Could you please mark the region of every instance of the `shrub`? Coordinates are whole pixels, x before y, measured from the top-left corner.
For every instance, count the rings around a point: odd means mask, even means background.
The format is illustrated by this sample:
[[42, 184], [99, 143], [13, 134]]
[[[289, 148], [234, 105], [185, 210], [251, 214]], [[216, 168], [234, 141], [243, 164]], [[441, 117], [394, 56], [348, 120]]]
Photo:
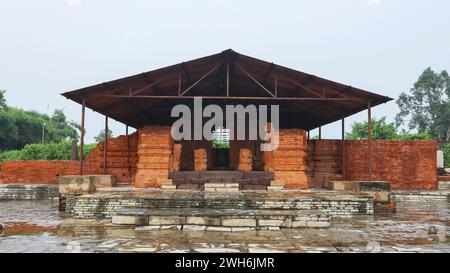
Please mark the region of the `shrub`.
[[[14, 150], [2, 152], [0, 154], [0, 163], [4, 160], [71, 160], [71, 141], [62, 141], [58, 143], [42, 144], [28, 144], [21, 150]], [[84, 157], [86, 158], [90, 153], [96, 146], [96, 144], [86, 144], [84, 147]], [[79, 146], [78, 149], [79, 152]]]
[[444, 167], [449, 168], [450, 168], [450, 143], [449, 143], [445, 145], [443, 149], [444, 159]]

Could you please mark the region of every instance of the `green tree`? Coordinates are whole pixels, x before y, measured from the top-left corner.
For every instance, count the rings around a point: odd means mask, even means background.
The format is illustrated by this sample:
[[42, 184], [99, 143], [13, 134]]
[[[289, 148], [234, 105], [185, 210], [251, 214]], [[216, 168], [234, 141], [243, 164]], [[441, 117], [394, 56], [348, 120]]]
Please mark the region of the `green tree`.
[[448, 144], [447, 144], [443, 147], [444, 161], [444, 165], [447, 169], [448, 168], [450, 167], [450, 143]]
[[6, 100], [4, 96], [4, 95], [6, 91], [4, 90], [0, 90], [0, 111], [6, 109], [7, 105], [6, 104]]
[[[97, 142], [103, 142], [105, 139], [105, 130], [103, 130], [105, 129], [101, 130], [99, 134], [93, 139]], [[112, 130], [109, 129], [108, 132], [108, 138], [109, 138], [113, 137], [113, 133]]]
[[[379, 119], [373, 118], [372, 121], [372, 139], [397, 139], [398, 137], [396, 127], [394, 123], [386, 123], [386, 117], [383, 117]], [[363, 139], [367, 139], [368, 135], [368, 125], [367, 120], [363, 122], [356, 122], [351, 125], [352, 129], [351, 132], [346, 134], [346, 139], [352, 140]]]
[[450, 94], [450, 77], [446, 70], [436, 73], [430, 68], [425, 69], [411, 89], [410, 94], [402, 93], [399, 97], [397, 101], [400, 111], [396, 117], [396, 123], [398, 126], [403, 124], [408, 125], [409, 129], [415, 129], [420, 133], [428, 131], [434, 139], [443, 140], [450, 140], [450, 104], [449, 100]]
[[27, 144], [38, 143], [42, 143], [42, 133], [44, 130], [45, 143], [58, 143], [67, 138], [77, 138], [77, 131], [75, 126], [70, 122], [68, 122], [62, 110], [55, 110], [51, 117], [45, 114], [41, 114], [35, 111], [28, 111], [13, 107], [8, 107], [4, 97], [4, 90], [0, 94], [0, 102], [1, 106], [0, 115], [0, 151], [19, 149], [23, 148]]

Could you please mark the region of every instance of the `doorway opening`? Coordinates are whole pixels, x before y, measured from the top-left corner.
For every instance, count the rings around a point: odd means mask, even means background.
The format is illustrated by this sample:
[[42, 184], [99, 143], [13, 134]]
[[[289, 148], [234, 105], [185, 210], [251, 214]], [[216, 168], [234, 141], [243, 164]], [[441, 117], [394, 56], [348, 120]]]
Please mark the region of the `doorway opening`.
[[230, 129], [222, 127], [218, 127], [213, 132], [212, 148], [213, 166], [214, 170], [227, 170], [231, 167], [229, 166], [230, 138]]

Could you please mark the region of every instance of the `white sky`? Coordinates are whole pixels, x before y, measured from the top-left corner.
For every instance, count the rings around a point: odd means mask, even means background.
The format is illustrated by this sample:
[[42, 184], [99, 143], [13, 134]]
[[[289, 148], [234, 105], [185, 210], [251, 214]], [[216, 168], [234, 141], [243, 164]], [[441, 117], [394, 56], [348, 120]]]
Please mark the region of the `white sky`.
[[[191, 1], [45, 0], [0, 0], [0, 89], [7, 89], [6, 97], [10, 105], [51, 114], [55, 108], [63, 108], [70, 120], [80, 121], [80, 106], [62, 97], [60, 93], [208, 55], [230, 48], [241, 53], [395, 98], [403, 91], [408, 91], [421, 72], [429, 66], [438, 71], [450, 68], [450, 1], [442, 0], [425, 1], [411, 0], [333, 0], [275, 1], [199, 0]], [[103, 117], [88, 110], [87, 115], [87, 142], [92, 142], [94, 137], [103, 127]], [[387, 116], [391, 122], [398, 110], [394, 101], [373, 109], [373, 117]], [[322, 134], [324, 138], [340, 138], [340, 122], [323, 127]], [[123, 134], [126, 127], [118, 122], [110, 122], [114, 135]], [[352, 122], [367, 119], [366, 111], [347, 119], [347, 131]]]

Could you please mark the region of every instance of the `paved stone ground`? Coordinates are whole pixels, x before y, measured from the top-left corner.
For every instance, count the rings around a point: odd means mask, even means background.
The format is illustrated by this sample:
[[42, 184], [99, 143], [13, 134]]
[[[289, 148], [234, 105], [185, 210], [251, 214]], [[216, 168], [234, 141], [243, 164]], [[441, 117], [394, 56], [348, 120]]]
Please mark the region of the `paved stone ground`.
[[[376, 216], [358, 216], [333, 220], [332, 227], [325, 229], [298, 229], [274, 231], [254, 231], [230, 233], [185, 231], [175, 230], [136, 231], [131, 228], [116, 228], [105, 225], [108, 221], [82, 220], [67, 219], [65, 215], [57, 212], [57, 202], [45, 201], [1, 201], [0, 206], [0, 221], [7, 226], [0, 234], [0, 252], [171, 252], [340, 252], [366, 252], [372, 250], [386, 252], [450, 252], [450, 203], [445, 201], [434, 203], [418, 203], [406, 202], [398, 203], [398, 213], [394, 215]], [[429, 226], [435, 227], [438, 234], [428, 235]]]

